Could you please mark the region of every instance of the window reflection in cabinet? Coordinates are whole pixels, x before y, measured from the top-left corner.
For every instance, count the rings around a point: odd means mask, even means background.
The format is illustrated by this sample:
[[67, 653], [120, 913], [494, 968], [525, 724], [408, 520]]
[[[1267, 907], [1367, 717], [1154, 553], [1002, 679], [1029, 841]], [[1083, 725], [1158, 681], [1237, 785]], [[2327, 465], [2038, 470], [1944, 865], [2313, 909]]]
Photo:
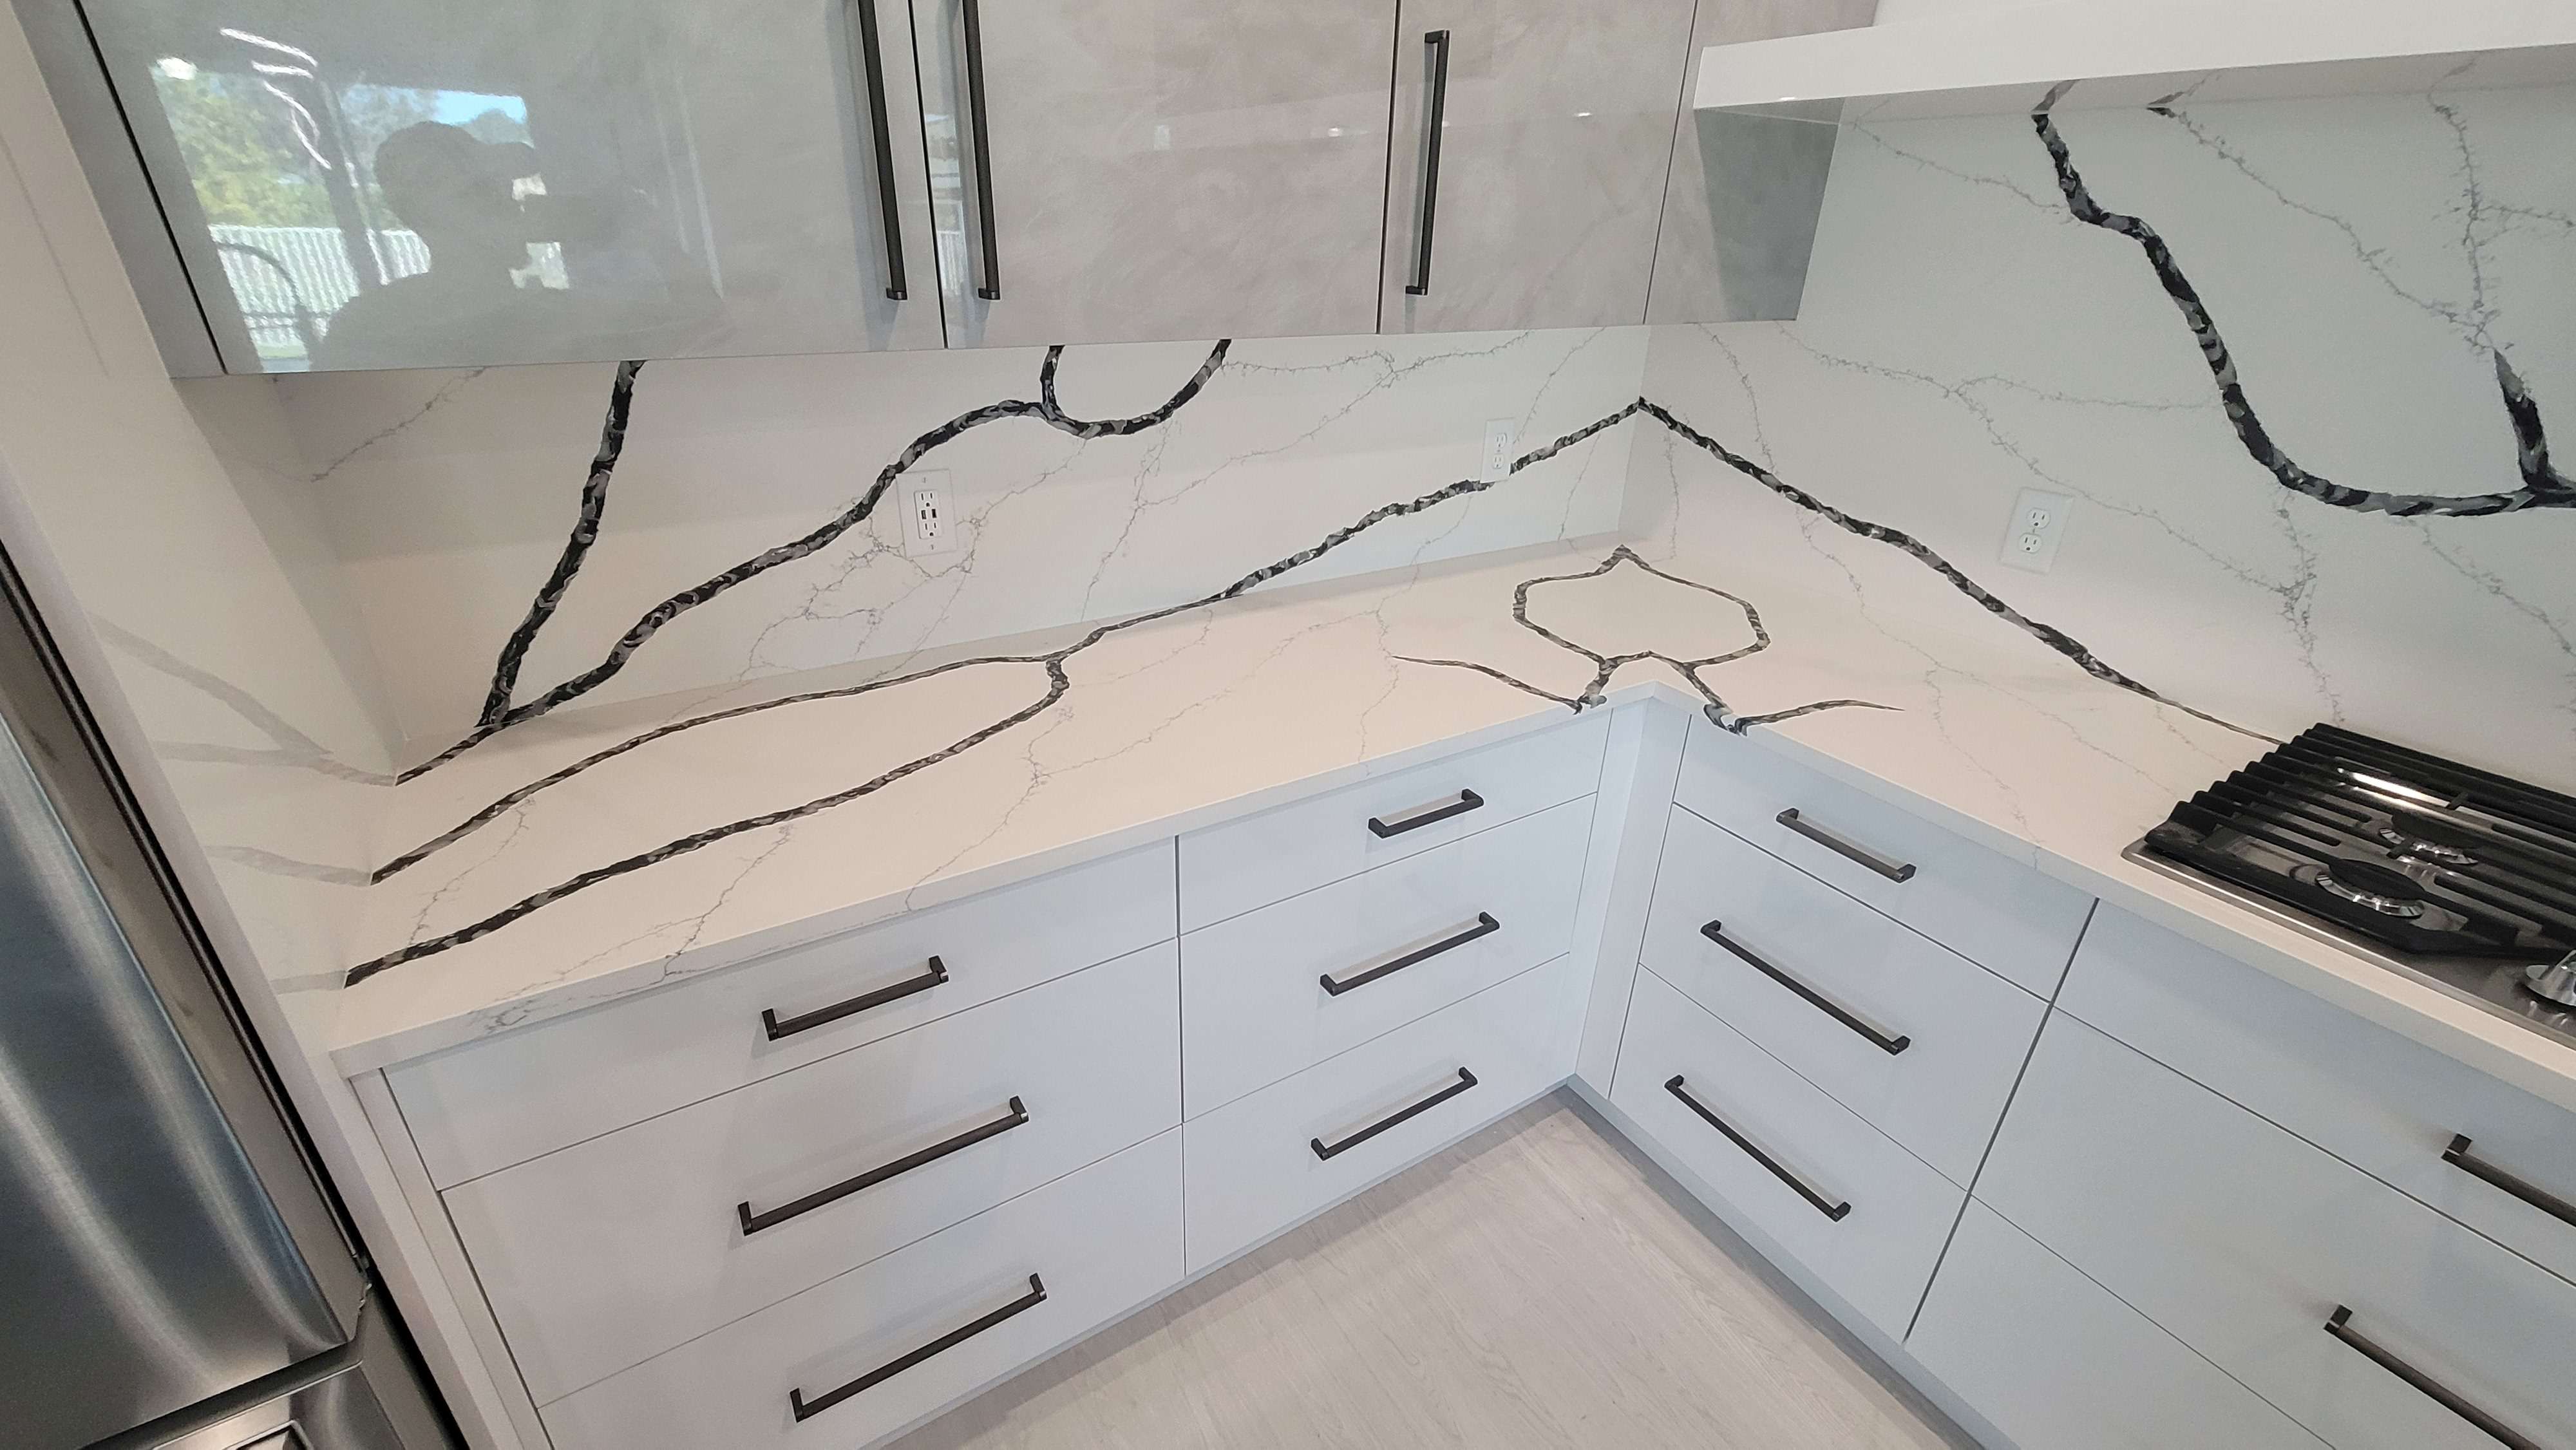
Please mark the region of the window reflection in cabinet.
[[[449, 0], [90, 0], [86, 12], [228, 372], [369, 368], [939, 346], [939, 301], [925, 286], [901, 302], [887, 295], [908, 234], [925, 268], [931, 251], [908, 12], [898, 0]], [[879, 20], [885, 147], [867, 79], [865, 19]]]

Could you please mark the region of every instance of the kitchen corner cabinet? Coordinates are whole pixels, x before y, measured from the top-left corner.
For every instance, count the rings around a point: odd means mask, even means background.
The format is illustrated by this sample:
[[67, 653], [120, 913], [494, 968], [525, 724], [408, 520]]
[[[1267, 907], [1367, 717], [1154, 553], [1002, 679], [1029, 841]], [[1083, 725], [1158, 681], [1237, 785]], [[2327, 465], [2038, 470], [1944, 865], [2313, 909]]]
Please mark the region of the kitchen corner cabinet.
[[185, 0], [90, 0], [85, 13], [225, 370], [232, 373], [940, 347], [942, 330], [910, 15], [903, 0], [721, 0], [232, 0], [218, 9]]
[[966, 0], [913, 0], [930, 134], [952, 346], [1010, 345], [1373, 332], [1395, 6], [1388, 0]]
[[1626, 325], [1642, 322], [1694, 11], [1693, 0], [1404, 0], [1398, 41], [1379, 330], [1388, 333]]

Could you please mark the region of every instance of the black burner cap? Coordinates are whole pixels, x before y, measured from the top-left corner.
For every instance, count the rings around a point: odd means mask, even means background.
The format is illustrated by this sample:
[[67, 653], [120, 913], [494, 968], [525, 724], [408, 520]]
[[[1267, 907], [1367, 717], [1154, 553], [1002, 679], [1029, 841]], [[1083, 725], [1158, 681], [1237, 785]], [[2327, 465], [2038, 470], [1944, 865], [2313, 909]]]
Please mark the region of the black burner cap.
[[2368, 861], [2337, 857], [2328, 864], [2327, 874], [2336, 882], [2355, 891], [2396, 901], [2415, 901], [2423, 899], [2424, 888], [2418, 881], [2392, 868]]

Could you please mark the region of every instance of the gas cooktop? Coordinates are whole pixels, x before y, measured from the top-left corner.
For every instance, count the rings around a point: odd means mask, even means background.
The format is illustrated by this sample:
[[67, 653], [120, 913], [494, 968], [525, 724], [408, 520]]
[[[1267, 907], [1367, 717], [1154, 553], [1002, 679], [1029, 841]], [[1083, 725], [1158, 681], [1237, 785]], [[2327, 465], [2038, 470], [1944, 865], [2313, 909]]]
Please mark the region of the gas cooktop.
[[2319, 724], [2184, 803], [2126, 854], [2130, 858], [2207, 889], [2530, 1027], [2576, 1041], [2576, 799], [2340, 728]]

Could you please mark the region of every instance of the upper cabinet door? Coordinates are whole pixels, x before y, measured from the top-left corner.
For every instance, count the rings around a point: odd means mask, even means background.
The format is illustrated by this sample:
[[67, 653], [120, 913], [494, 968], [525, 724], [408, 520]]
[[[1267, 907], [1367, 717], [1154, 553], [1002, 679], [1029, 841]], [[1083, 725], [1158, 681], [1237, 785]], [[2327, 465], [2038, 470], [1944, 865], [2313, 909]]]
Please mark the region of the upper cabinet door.
[[92, 0], [85, 8], [227, 372], [263, 372], [936, 347], [943, 341], [909, 12], [900, 0]]
[[1011, 345], [1370, 332], [1374, 330], [1394, 0], [915, 0], [952, 345]]
[[1694, 7], [1685, 0], [1404, 0], [1394, 103], [1380, 330], [1391, 333], [1636, 324], [1643, 319]]
[[1771, 117], [1695, 112], [1689, 105], [1707, 47], [1871, 25], [1879, 0], [1702, 0], [1688, 50], [1688, 75], [1656, 253], [1647, 321], [1660, 324], [1794, 319], [1800, 310], [1807, 265], [1838, 131], [1833, 125]]

